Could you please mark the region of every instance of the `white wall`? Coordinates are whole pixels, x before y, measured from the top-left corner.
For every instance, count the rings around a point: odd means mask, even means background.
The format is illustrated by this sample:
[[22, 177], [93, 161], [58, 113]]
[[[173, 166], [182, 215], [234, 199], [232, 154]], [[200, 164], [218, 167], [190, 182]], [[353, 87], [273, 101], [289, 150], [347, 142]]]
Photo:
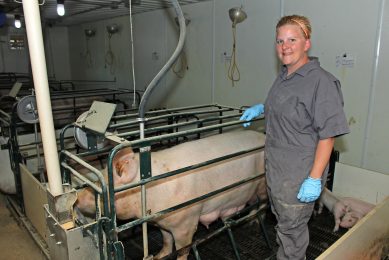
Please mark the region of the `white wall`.
[[[167, 48], [166, 27], [166, 16], [168, 15], [166, 10], [160, 10], [153, 12], [149, 12], [139, 15], [134, 16], [134, 34], [135, 62], [136, 88], [142, 90], [146, 89], [150, 82], [160, 70], [166, 62], [168, 58]], [[163, 102], [167, 95], [163, 93], [166, 88], [166, 76], [159, 81], [156, 92], [150, 97], [149, 107], [161, 107]]]
[[72, 78], [71, 73], [71, 68], [70, 64], [69, 53], [72, 50], [69, 48], [68, 29], [69, 28], [61, 26], [62, 27], [48, 27], [44, 28], [45, 54], [46, 59], [47, 73], [49, 77], [58, 80], [68, 80]]
[[[189, 6], [189, 5], [183, 6], [183, 11], [190, 20], [187, 30], [187, 38], [186, 36], [184, 51], [187, 58], [187, 68], [183, 78], [180, 78], [170, 69], [166, 77], [166, 87], [164, 104], [169, 107], [204, 104], [210, 104], [212, 101], [212, 76], [213, 71], [212, 66], [213, 50], [212, 45], [213, 29], [212, 25], [213, 11], [212, 1]], [[178, 42], [178, 27], [173, 19], [176, 16], [170, 12], [170, 19], [166, 20], [168, 30], [166, 34], [167, 43], [167, 50], [169, 57], [173, 52]]]
[[371, 171], [341, 163], [336, 163], [336, 173], [334, 179], [333, 191], [337, 196], [344, 197], [352, 197], [356, 198], [375, 204], [379, 203], [389, 196], [389, 175], [382, 174], [377, 172]]
[[[389, 65], [389, 4], [387, 0], [383, 10], [384, 14], [382, 24], [381, 47], [378, 53], [379, 57], [377, 61], [376, 81], [374, 83], [374, 75], [371, 75], [372, 84], [367, 86], [370, 90], [369, 95], [373, 95], [369, 104], [371, 109], [369, 115], [371, 120], [368, 127], [368, 134], [366, 138], [365, 161], [362, 165], [364, 168], [376, 170], [380, 172], [389, 173], [389, 164], [388, 160], [389, 156], [389, 122], [388, 118], [389, 112], [389, 107], [388, 103], [389, 91], [388, 85], [389, 79], [388, 69]], [[363, 103], [367, 101], [365, 96], [362, 100]]]
[[229, 62], [222, 61], [222, 54], [227, 51], [227, 55], [231, 55], [233, 38], [232, 37], [232, 28], [228, 13], [229, 8], [240, 6], [240, 1], [227, 0], [229, 1], [216, 1], [215, 37], [215, 101], [219, 103], [231, 105], [239, 107], [243, 105], [250, 105], [265, 101], [266, 96], [277, 73], [277, 61], [274, 49], [274, 26], [279, 17], [280, 2], [276, 1], [244, 1], [246, 14], [248, 19], [237, 25], [236, 34], [236, 45], [237, 64], [240, 71], [241, 80], [233, 85], [227, 77], [227, 73]]
[[[232, 44], [231, 22], [228, 17], [228, 9], [241, 5], [242, 1], [234, 0], [214, 0], [195, 4], [183, 6], [183, 10], [191, 20], [187, 30], [185, 49], [188, 60], [188, 69], [183, 79], [177, 78], [171, 71], [159, 82], [160, 86], [152, 96], [150, 107], [166, 106], [171, 107], [217, 102], [221, 104], [239, 106], [263, 102], [272, 83], [278, 72], [278, 63], [274, 49], [274, 27], [281, 14], [301, 14], [310, 18], [313, 27], [311, 55], [319, 57], [322, 66], [339, 78], [342, 84], [347, 118], [350, 125], [351, 133], [337, 139], [336, 148], [341, 151], [341, 162], [379, 172], [389, 175], [389, 166], [386, 159], [389, 153], [389, 140], [387, 136], [389, 125], [387, 118], [389, 111], [386, 99], [389, 94], [386, 84], [389, 80], [389, 75], [386, 71], [389, 64], [389, 4], [385, 4], [383, 14], [383, 23], [378, 61], [375, 59], [381, 6], [384, 0], [363, 1], [359, 0], [329, 1], [309, 0], [290, 0], [286, 1], [246, 0], [242, 2], [248, 15], [247, 20], [237, 25], [237, 61], [242, 79], [233, 87], [227, 76], [228, 63], [222, 60], [222, 53], [231, 54]], [[107, 80], [116, 78], [118, 87], [132, 87], [132, 81], [130, 64], [129, 23], [128, 17], [117, 18], [69, 28], [69, 37], [71, 72], [74, 79], [102, 79]], [[134, 15], [135, 53], [135, 65], [137, 89], [144, 89], [163, 65], [175, 47], [177, 39], [177, 29], [170, 11], [166, 10], [158, 10]], [[113, 75], [104, 65], [104, 56], [107, 49], [107, 37], [105, 26], [115, 21], [123, 27], [119, 34], [112, 37], [112, 45], [119, 63]], [[96, 36], [89, 41], [93, 62], [93, 67], [86, 68], [85, 57], [85, 38], [83, 30], [88, 27], [94, 27], [97, 31]], [[355, 63], [351, 66], [337, 66], [336, 57], [344, 54]], [[374, 67], [377, 61], [378, 66], [375, 74]]]
[[[117, 18], [69, 27], [69, 43], [70, 49], [71, 71], [73, 79], [78, 80], [102, 80], [111, 81], [116, 80], [115, 88], [132, 88], [131, 62], [129, 18], [128, 16], [117, 17]], [[111, 36], [110, 41], [106, 26], [116, 24], [119, 26], [119, 31]], [[95, 36], [87, 39], [84, 32], [85, 29], [94, 29], [96, 32]], [[109, 44], [111, 44], [112, 55], [113, 59], [106, 60], [109, 56]], [[88, 62], [87, 52], [89, 48], [90, 57]], [[99, 87], [105, 87], [95, 85], [94, 88]]]

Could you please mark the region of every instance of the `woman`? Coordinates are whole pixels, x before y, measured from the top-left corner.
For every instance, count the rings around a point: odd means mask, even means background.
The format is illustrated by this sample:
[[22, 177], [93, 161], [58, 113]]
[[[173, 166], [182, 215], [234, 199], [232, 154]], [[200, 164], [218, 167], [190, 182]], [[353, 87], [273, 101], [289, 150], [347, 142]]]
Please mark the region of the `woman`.
[[[258, 104], [246, 110], [240, 119], [248, 121], [260, 115], [265, 112], [266, 142], [265, 147], [267, 188], [272, 211], [277, 219], [277, 242], [279, 246], [276, 259], [304, 259], [309, 240], [308, 222], [311, 216], [315, 201], [320, 195], [327, 176], [329, 159], [334, 143], [334, 137], [348, 133], [349, 129], [343, 109], [343, 99], [339, 82], [333, 75], [321, 68], [318, 59], [307, 56], [311, 45], [311, 26], [309, 21], [306, 17], [295, 15], [281, 17], [276, 27], [276, 49], [278, 57], [283, 65], [280, 72], [268, 94], [265, 104]], [[244, 126], [251, 124], [247, 121]]]

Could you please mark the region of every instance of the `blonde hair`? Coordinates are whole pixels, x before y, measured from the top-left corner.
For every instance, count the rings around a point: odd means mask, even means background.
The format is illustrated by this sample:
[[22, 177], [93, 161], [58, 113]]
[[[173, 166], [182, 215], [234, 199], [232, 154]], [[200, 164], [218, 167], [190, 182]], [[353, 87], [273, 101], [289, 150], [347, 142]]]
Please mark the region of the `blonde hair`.
[[289, 25], [298, 25], [301, 29], [305, 38], [308, 39], [310, 39], [312, 30], [310, 22], [308, 18], [304, 16], [296, 15], [292, 15], [288, 16], [285, 16], [281, 18], [278, 22], [276, 26], [276, 30], [277, 30], [281, 27], [288, 24]]

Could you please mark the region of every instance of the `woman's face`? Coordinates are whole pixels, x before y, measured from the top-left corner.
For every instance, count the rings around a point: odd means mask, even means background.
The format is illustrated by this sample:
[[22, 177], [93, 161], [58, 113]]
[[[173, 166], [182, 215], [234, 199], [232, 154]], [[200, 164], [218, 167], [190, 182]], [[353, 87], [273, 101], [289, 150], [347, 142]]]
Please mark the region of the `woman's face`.
[[280, 60], [283, 64], [287, 66], [288, 71], [288, 75], [292, 73], [305, 64], [309, 61], [307, 53], [311, 45], [310, 40], [305, 38], [301, 29], [298, 25], [291, 25], [287, 24], [282, 26], [277, 30], [276, 43], [276, 48], [278, 56]]

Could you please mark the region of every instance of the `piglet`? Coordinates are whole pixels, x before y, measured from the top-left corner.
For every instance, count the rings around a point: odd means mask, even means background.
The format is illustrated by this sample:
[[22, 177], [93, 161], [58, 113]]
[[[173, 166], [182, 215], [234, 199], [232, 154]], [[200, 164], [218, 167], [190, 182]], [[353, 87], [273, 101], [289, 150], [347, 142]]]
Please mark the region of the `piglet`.
[[[324, 205], [329, 211], [333, 213], [335, 222], [335, 226], [333, 230], [334, 232], [338, 231], [341, 222], [341, 218], [347, 213], [347, 209], [346, 205], [339, 200], [334, 194], [325, 187], [322, 192], [319, 201], [320, 208]], [[321, 211], [319, 208], [319, 214]]]
[[355, 225], [358, 221], [371, 211], [371, 210], [376, 206], [372, 204], [355, 198], [349, 197], [343, 197], [345, 198], [340, 198], [340, 202], [345, 205], [346, 205], [347, 211], [345, 215], [343, 216], [341, 221], [340, 226], [346, 228], [350, 228]]
[[350, 228], [355, 225], [358, 221], [374, 208], [374, 205], [364, 201], [354, 198], [348, 197], [340, 198], [342, 197], [337, 197], [330, 191], [325, 187], [322, 192], [319, 200], [319, 204], [324, 205], [334, 215], [335, 225], [333, 231], [335, 232], [339, 230], [339, 226], [345, 228]]

